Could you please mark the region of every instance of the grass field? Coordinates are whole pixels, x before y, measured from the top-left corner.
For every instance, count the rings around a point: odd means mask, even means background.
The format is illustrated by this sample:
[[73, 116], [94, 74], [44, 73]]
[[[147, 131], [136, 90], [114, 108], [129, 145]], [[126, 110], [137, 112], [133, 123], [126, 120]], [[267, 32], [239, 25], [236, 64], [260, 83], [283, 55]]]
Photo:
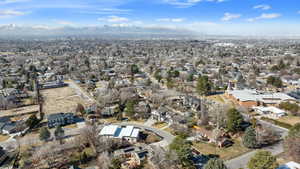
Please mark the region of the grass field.
[[41, 93], [44, 98], [44, 111], [46, 114], [50, 114], [62, 112], [66, 113], [67, 112], [74, 112], [76, 109], [78, 103], [80, 103], [85, 106], [89, 105], [88, 104], [87, 101], [86, 101], [79, 96], [75, 93], [74, 89], [73, 89], [69, 87], [62, 87], [64, 88], [59, 88], [43, 90], [42, 91]]
[[193, 144], [196, 149], [202, 153], [206, 155], [213, 154], [219, 155], [223, 160], [229, 160], [246, 153], [250, 151], [252, 151], [251, 150], [243, 146], [240, 140], [234, 140], [235, 144], [233, 146], [226, 148], [219, 148], [213, 144], [201, 142], [194, 142]]
[[210, 96], [207, 96], [208, 99], [211, 99], [217, 102], [225, 103], [224, 99], [219, 95], [214, 95]]
[[300, 123], [300, 117], [294, 116], [285, 116], [287, 117], [283, 117], [279, 119], [278, 120], [278, 121], [286, 123], [293, 125], [297, 124], [295, 123]]

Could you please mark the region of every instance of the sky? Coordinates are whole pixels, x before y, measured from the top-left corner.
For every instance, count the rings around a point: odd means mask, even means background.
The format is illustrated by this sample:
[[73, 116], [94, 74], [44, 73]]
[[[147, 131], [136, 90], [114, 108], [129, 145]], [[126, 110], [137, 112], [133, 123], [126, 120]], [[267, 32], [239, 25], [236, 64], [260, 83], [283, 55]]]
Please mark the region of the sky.
[[116, 26], [163, 27], [169, 28], [186, 29], [205, 34], [224, 35], [262, 35], [271, 36], [275, 35], [284, 36], [289, 36], [300, 35], [300, 4], [299, 0], [0, 0], [0, 25], [13, 24], [24, 26], [32, 26], [48, 28], [54, 27], [73, 26], [71, 27], [101, 26], [105, 25]]

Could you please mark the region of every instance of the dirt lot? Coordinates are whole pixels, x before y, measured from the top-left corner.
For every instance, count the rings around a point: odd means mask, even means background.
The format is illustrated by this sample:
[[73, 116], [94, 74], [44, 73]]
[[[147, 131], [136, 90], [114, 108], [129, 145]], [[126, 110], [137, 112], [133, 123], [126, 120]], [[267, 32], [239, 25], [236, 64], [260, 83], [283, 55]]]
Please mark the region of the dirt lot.
[[41, 93], [44, 98], [44, 111], [46, 114], [50, 114], [62, 112], [66, 113], [67, 112], [74, 112], [76, 108], [78, 103], [80, 103], [84, 105], [85, 107], [88, 106], [88, 103], [75, 93], [74, 89], [73, 89], [69, 87], [62, 87], [64, 88], [59, 88], [43, 90], [42, 91]]

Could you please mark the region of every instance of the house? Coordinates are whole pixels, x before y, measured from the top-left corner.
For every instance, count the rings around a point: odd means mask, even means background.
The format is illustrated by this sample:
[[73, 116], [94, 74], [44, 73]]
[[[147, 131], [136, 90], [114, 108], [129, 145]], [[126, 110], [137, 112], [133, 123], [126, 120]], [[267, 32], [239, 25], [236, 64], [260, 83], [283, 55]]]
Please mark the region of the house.
[[242, 90], [227, 90], [226, 94], [228, 98], [229, 98], [238, 104], [245, 107], [250, 108], [254, 106], [258, 106], [262, 105], [266, 106], [270, 105], [271, 106], [279, 104], [282, 102], [289, 101], [295, 101], [297, 100], [284, 93], [279, 92], [277, 93], [270, 93], [260, 92], [255, 90], [249, 89], [244, 89]]
[[200, 111], [201, 107], [201, 100], [193, 96], [184, 96], [182, 97], [183, 101], [183, 105], [186, 106], [194, 111]]
[[298, 86], [296, 85], [300, 86], [300, 81], [299, 76], [283, 76], [282, 78], [281, 76], [281, 80], [285, 83], [291, 85], [293, 85]]
[[75, 123], [75, 118], [73, 113], [57, 113], [55, 114], [51, 114], [47, 117], [48, 121], [48, 127], [51, 128], [58, 126], [62, 126]]
[[68, 86], [68, 84], [64, 83], [63, 78], [62, 76], [58, 76], [57, 79], [58, 80], [48, 82], [41, 84], [40, 85], [41, 89], [47, 89], [58, 88]]
[[122, 167], [120, 168], [127, 169], [127, 168], [130, 169], [135, 168], [141, 165], [142, 160], [144, 160], [148, 155], [147, 145], [141, 145], [137, 146], [132, 146], [117, 150], [114, 153], [114, 157], [117, 158], [121, 158], [126, 160], [122, 163]]
[[10, 120], [10, 118], [6, 117], [1, 117], [0, 120], [0, 132], [3, 134], [11, 134], [16, 133], [22, 131], [26, 128], [25, 121], [22, 120], [18, 121], [15, 122]]
[[276, 119], [284, 116], [287, 114], [285, 111], [278, 108], [272, 106], [268, 107], [259, 106], [257, 107], [253, 107], [254, 111], [258, 113], [263, 116], [267, 116], [267, 117]]
[[293, 91], [289, 93], [288, 94], [288, 95], [298, 100], [299, 102], [300, 100], [300, 90], [295, 90], [297, 91]]
[[162, 106], [160, 106], [157, 110], [153, 110], [151, 113], [151, 115], [152, 119], [153, 119], [159, 122], [166, 122], [168, 123], [172, 121], [171, 118], [171, 112], [168, 112], [170, 111], [166, 108]]
[[234, 143], [230, 140], [230, 138], [224, 131], [220, 129], [208, 130], [204, 128], [200, 127], [194, 127], [196, 130], [197, 135], [197, 139], [204, 140], [204, 141], [208, 141], [209, 143], [213, 143], [217, 145], [219, 147], [225, 147], [230, 146]]
[[110, 117], [114, 115], [115, 114], [115, 110], [118, 106], [119, 105], [114, 105], [116, 106], [106, 107], [101, 111], [101, 115], [105, 117]]
[[6, 152], [3, 148], [3, 147], [0, 146], [0, 166], [7, 160], [8, 156]]
[[300, 169], [300, 164], [292, 161], [290, 162], [289, 162], [285, 164], [278, 167], [277, 169]]
[[112, 125], [108, 125], [103, 127], [99, 134], [101, 136], [103, 136], [111, 138], [123, 139], [128, 141], [131, 142], [137, 142], [139, 138], [140, 130], [139, 128], [132, 126], [124, 126]]

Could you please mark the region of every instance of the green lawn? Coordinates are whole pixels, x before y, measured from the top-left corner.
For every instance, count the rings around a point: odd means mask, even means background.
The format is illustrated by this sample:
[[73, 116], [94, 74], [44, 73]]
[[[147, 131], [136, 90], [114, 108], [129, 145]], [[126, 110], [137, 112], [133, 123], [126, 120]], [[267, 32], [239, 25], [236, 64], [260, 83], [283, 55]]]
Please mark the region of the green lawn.
[[240, 140], [238, 139], [233, 141], [236, 143], [232, 146], [227, 148], [219, 148], [213, 144], [202, 142], [194, 142], [193, 145], [197, 150], [206, 155], [213, 154], [219, 155], [223, 160], [229, 160], [246, 153], [251, 151], [251, 150], [243, 146]]

